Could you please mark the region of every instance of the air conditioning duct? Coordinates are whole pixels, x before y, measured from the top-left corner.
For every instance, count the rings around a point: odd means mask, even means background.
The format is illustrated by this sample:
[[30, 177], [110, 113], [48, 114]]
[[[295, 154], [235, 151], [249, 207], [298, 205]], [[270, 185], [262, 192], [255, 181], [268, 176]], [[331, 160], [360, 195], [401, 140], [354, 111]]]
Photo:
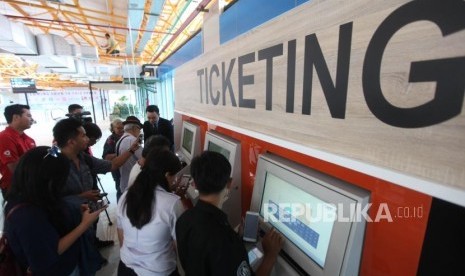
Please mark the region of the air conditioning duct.
[[63, 38], [59, 36], [52, 34], [41, 34], [36, 36], [37, 44], [39, 51], [39, 55], [45, 55], [70, 56], [74, 55], [73, 49], [69, 43]]
[[128, 79], [141, 78], [140, 74], [142, 70], [142, 67], [138, 65], [126, 65], [122, 67], [122, 74], [124, 79]]
[[88, 46], [76, 45], [74, 48], [75, 56], [80, 59], [91, 60], [98, 60], [99, 56], [98, 57], [98, 52], [97, 48], [92, 46]]
[[61, 57], [57, 56], [64, 64], [64, 66], [49, 66], [47, 67], [52, 68], [52, 72], [55, 73], [70, 73], [70, 74], [74, 73], [78, 73], [76, 65], [76, 61], [74, 58], [70, 57]]
[[4, 50], [10, 53], [16, 54], [31, 55], [38, 55], [35, 36], [32, 33], [23, 23], [10, 21], [6, 16], [0, 15], [0, 26], [2, 26], [2, 30], [0, 33], [0, 49]]
[[[51, 69], [61, 69], [66, 70], [66, 72], [72, 71], [76, 71], [76, 67], [74, 63], [74, 59], [73, 57], [63, 56], [46, 55], [30, 56], [18, 55], [21, 57], [26, 60], [31, 61], [39, 65], [39, 69], [41, 67]], [[54, 70], [52, 70], [52, 72], [57, 72]]]

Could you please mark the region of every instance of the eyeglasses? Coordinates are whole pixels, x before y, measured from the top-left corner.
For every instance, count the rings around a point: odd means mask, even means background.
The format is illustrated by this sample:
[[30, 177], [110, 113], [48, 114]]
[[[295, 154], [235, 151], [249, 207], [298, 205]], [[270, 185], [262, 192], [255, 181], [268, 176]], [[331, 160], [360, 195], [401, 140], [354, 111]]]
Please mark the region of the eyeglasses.
[[47, 154], [42, 158], [44, 159], [48, 156], [52, 156], [56, 158], [57, 157], [59, 152], [60, 152], [59, 148], [55, 145], [52, 146], [52, 147], [47, 150]]

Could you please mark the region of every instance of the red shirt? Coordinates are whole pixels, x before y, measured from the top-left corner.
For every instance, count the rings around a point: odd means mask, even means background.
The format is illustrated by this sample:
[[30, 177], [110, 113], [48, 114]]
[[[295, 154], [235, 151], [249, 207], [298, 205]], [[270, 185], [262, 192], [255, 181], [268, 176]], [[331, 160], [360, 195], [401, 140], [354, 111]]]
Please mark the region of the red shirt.
[[0, 172], [2, 175], [0, 186], [3, 189], [8, 189], [11, 184], [12, 173], [7, 166], [7, 164], [13, 163], [19, 160], [22, 155], [30, 149], [34, 148], [36, 146], [35, 141], [24, 133], [20, 134], [15, 130], [8, 126], [4, 131], [0, 132]]

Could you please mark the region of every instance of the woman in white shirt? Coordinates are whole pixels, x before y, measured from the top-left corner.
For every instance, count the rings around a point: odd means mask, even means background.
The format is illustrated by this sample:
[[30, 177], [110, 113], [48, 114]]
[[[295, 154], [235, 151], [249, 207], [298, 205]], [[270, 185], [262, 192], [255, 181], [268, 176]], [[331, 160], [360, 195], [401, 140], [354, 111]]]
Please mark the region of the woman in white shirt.
[[122, 196], [118, 204], [117, 217], [118, 236], [120, 243], [120, 253], [121, 259], [118, 269], [118, 275], [178, 275], [176, 268], [175, 229], [176, 220], [184, 210], [183, 206], [178, 196], [170, 192], [169, 186], [176, 181], [176, 174], [181, 168], [181, 163], [174, 153], [167, 151], [154, 151], [148, 154], [143, 168], [137, 177], [134, 183]]
[[165, 137], [161, 135], [152, 135], [146, 139], [144, 143], [144, 147], [142, 150], [142, 156], [132, 168], [129, 175], [128, 188], [133, 184], [137, 176], [141, 171], [144, 164], [147, 156], [151, 151], [155, 150], [159, 151], [164, 150], [170, 150], [170, 141]]

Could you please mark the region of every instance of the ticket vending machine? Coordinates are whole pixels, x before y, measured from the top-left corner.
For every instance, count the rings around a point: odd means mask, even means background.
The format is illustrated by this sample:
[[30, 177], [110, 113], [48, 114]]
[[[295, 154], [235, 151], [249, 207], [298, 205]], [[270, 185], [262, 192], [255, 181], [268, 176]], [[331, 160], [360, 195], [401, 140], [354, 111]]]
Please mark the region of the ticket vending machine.
[[185, 162], [188, 166], [192, 159], [197, 155], [201, 153], [200, 137], [200, 127], [194, 123], [183, 121], [181, 135], [180, 145], [176, 152], [176, 154], [182, 162]]
[[222, 210], [227, 214], [230, 223], [233, 228], [240, 224], [241, 220], [242, 207], [241, 202], [242, 183], [241, 182], [241, 146], [240, 142], [232, 138], [214, 131], [208, 131], [205, 137], [204, 150], [214, 151], [220, 153], [227, 158], [232, 168], [231, 172], [232, 182], [228, 200], [223, 205]]
[[370, 198], [370, 192], [320, 172], [275, 155], [267, 154], [260, 155], [258, 163], [250, 210], [260, 214], [262, 231], [266, 232], [272, 227], [283, 235], [285, 241], [280, 255], [274, 269], [274, 275], [293, 275], [304, 274], [321, 276], [346, 275], [358, 275], [365, 233], [366, 221], [359, 213], [368, 205]]
[[[201, 153], [200, 136], [200, 127], [194, 123], [183, 121], [182, 126], [181, 134], [180, 145], [176, 152], [176, 154], [182, 163], [183, 163], [184, 167], [178, 174], [180, 176], [185, 176], [190, 175], [190, 164], [193, 158]], [[193, 204], [197, 202], [199, 194], [192, 185], [189, 185], [186, 194]]]

